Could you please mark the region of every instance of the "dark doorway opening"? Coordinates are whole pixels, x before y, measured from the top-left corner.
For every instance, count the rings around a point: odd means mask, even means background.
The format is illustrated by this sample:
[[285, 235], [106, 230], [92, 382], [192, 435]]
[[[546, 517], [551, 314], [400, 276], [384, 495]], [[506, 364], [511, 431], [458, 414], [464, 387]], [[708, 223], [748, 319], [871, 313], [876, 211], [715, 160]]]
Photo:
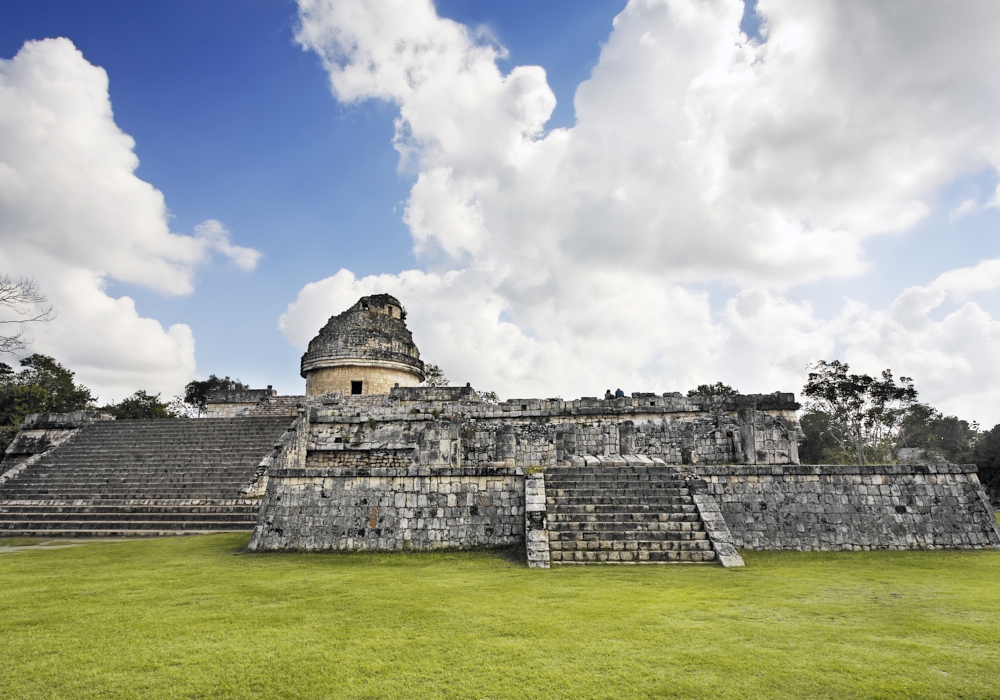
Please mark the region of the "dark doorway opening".
[[358, 395], [362, 394], [363, 381], [351, 381], [351, 395]]

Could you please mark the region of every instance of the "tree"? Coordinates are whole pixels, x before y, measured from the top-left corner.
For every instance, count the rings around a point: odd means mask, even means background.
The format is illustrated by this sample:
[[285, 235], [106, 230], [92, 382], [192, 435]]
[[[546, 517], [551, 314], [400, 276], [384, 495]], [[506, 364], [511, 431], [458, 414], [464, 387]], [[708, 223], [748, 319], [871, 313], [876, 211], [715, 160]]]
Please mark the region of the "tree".
[[177, 414], [173, 411], [169, 405], [160, 401], [160, 394], [149, 394], [143, 390], [138, 391], [116, 404], [112, 403], [105, 406], [99, 410], [112, 415], [117, 419], [157, 419], [176, 418]]
[[988, 431], [982, 433], [973, 450], [973, 462], [977, 465], [979, 479], [988, 492], [995, 506], [1000, 500], [1000, 423]]
[[445, 376], [443, 372], [439, 366], [431, 364], [425, 365], [425, 379], [422, 385], [429, 387], [443, 387], [449, 385], [449, 381]]
[[200, 381], [191, 381], [185, 387], [184, 402], [193, 408], [199, 416], [207, 410], [208, 393], [219, 390], [246, 390], [251, 388], [239, 380], [228, 377], [220, 378], [212, 373], [208, 379]]
[[25, 416], [32, 413], [67, 412], [89, 408], [94, 399], [87, 387], [75, 383], [73, 372], [65, 368], [52, 358], [44, 355], [34, 354], [20, 360], [22, 371], [16, 372], [6, 363], [0, 363], [0, 443], [4, 450], [12, 440]]
[[30, 341], [25, 339], [25, 324], [48, 321], [53, 318], [52, 306], [43, 306], [47, 301], [34, 280], [27, 278], [12, 278], [4, 273], [0, 278], [0, 308], [4, 309], [11, 318], [0, 316], [0, 326], [6, 330], [0, 333], [0, 352], [11, 352], [25, 348]]
[[728, 398], [739, 394], [738, 390], [733, 389], [732, 387], [721, 382], [717, 382], [713, 384], [703, 384], [694, 389], [687, 392], [688, 397], [700, 396], [707, 397], [713, 397], [718, 396]]
[[807, 412], [825, 414], [829, 419], [824, 438], [834, 442], [843, 460], [864, 464], [873, 460], [890, 461], [903, 419], [916, 403], [917, 393], [910, 377], [900, 377], [898, 386], [890, 369], [883, 370], [878, 380], [866, 374], [851, 374], [849, 364], [836, 361], [820, 361], [812, 366], [802, 393], [809, 400], [806, 405]]
[[497, 404], [500, 402], [499, 397], [497, 393], [493, 391], [477, 391], [476, 393], [483, 402], [491, 404]]
[[917, 403], [913, 405], [901, 423], [899, 438], [899, 447], [918, 447], [951, 463], [969, 463], [973, 461], [973, 451], [979, 435], [978, 424], [970, 423], [955, 416], [943, 416], [941, 412], [926, 404]]
[[833, 431], [837, 429], [834, 425], [830, 416], [822, 412], [806, 412], [800, 417], [800, 422], [805, 438], [798, 448], [800, 460], [806, 464], [826, 464], [843, 462], [845, 457], [840, 443], [833, 435]]

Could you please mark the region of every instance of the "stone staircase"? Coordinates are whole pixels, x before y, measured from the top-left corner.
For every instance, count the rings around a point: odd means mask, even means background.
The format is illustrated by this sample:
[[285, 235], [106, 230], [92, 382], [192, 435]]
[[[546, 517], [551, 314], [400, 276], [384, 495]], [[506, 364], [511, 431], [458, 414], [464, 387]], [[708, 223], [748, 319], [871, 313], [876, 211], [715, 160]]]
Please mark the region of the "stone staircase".
[[40, 459], [0, 485], [0, 536], [144, 536], [252, 530], [256, 520], [258, 501], [240, 497], [240, 490], [253, 476], [256, 468], [293, 421], [292, 417], [147, 420], [104, 421], [84, 426], [70, 441], [43, 454]]
[[716, 561], [716, 553], [685, 481], [675, 467], [629, 465], [604, 467], [559, 467], [545, 471], [546, 515], [551, 565], [698, 563]]

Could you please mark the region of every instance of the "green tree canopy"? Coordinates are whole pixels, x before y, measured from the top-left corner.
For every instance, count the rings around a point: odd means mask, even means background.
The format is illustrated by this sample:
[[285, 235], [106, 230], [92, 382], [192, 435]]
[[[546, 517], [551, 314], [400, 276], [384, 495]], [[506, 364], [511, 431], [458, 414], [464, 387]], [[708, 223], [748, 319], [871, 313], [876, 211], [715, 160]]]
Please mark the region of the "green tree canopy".
[[916, 447], [921, 448], [952, 463], [969, 463], [973, 461], [973, 451], [979, 435], [978, 424], [970, 423], [955, 416], [944, 416], [941, 412], [926, 404], [918, 404], [913, 405], [900, 424], [899, 447]]
[[806, 464], [821, 464], [840, 463], [846, 461], [847, 456], [842, 449], [841, 442], [833, 436], [834, 431], [839, 431], [838, 427], [834, 425], [830, 416], [825, 413], [817, 411], [806, 411], [800, 418], [800, 424], [806, 439], [799, 445], [799, 456], [801, 461]]
[[246, 390], [251, 388], [239, 380], [228, 377], [220, 378], [212, 373], [208, 379], [200, 381], [191, 381], [185, 387], [184, 402], [198, 411], [199, 415], [206, 411], [208, 395], [211, 391], [224, 390]]
[[0, 363], [0, 442], [5, 449], [13, 438], [25, 416], [34, 413], [57, 412], [62, 413], [90, 408], [94, 398], [88, 388], [75, 382], [74, 373], [61, 365], [54, 358], [39, 354], [33, 354], [20, 361], [21, 371], [15, 371], [7, 363]]
[[988, 431], [982, 433], [973, 450], [973, 462], [977, 465], [979, 478], [989, 493], [995, 506], [1000, 500], [1000, 423]]
[[132, 395], [117, 403], [112, 403], [100, 408], [101, 411], [111, 414], [117, 419], [157, 419], [176, 418], [177, 416], [168, 405], [160, 401], [160, 394], [149, 394], [143, 390], [138, 390]]
[[[820, 361], [812, 366], [802, 393], [808, 400], [806, 406], [807, 414], [823, 414], [825, 419], [813, 418], [810, 422], [816, 427], [823, 427], [817, 438], [827, 444], [836, 444], [836, 460], [865, 464], [874, 461], [891, 461], [903, 421], [917, 403], [917, 392], [910, 377], [899, 377], [899, 385], [888, 368], [877, 379], [865, 374], [852, 374], [848, 364], [835, 360], [831, 362]], [[829, 455], [831, 451], [827, 446], [820, 449]]]
[[697, 396], [710, 397], [719, 396], [728, 398], [739, 394], [739, 391], [728, 385], [721, 382], [717, 382], [713, 384], [703, 384], [694, 389], [688, 391], [687, 396], [692, 397]]

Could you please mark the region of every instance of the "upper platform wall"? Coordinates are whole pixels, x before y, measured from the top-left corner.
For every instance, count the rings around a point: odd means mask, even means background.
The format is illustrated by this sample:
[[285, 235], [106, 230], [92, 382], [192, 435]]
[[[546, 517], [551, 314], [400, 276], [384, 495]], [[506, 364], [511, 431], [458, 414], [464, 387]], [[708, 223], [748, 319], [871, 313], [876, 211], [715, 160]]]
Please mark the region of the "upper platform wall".
[[427, 463], [420, 444], [429, 444], [426, 435], [453, 442], [448, 448], [450, 466], [486, 467], [500, 465], [525, 467], [569, 464], [588, 455], [619, 455], [642, 454], [661, 459], [668, 464], [779, 464], [798, 463], [797, 442], [801, 434], [793, 394], [738, 396], [731, 399], [644, 394], [605, 400], [590, 397], [568, 402], [557, 399], [517, 399], [498, 404], [483, 403], [470, 387], [396, 390], [376, 406], [359, 407], [352, 397], [326, 397], [311, 408], [310, 450], [355, 450], [390, 449], [413, 450], [413, 464]]

